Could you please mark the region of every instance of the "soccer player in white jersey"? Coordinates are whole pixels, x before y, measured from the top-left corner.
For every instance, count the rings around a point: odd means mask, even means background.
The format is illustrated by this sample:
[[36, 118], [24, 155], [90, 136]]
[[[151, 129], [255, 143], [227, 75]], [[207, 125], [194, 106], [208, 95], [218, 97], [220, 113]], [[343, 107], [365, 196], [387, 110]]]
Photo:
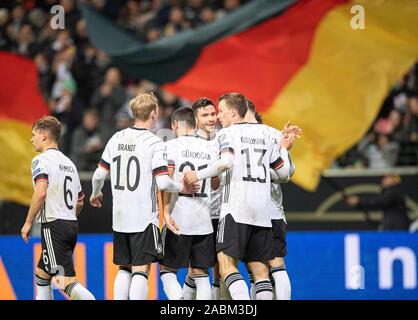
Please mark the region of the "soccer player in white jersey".
[[77, 242], [78, 228], [77, 217], [80, 213], [83, 206], [83, 194], [77, 170], [72, 161], [58, 150], [58, 141], [61, 131], [61, 123], [55, 118], [51, 116], [45, 116], [35, 122], [32, 128], [32, 136], [31, 141], [36, 152], [41, 152], [32, 161], [32, 177], [35, 190], [24, 226], [21, 231], [23, 239], [27, 244], [35, 216], [41, 224], [41, 235], [42, 253], [36, 268], [35, 276], [36, 280], [36, 300], [54, 300], [50, 279], [54, 278], [59, 288], [63, 290], [72, 300], [94, 300], [94, 296], [83, 286], [77, 281], [72, 256]]
[[148, 274], [151, 263], [156, 262], [162, 255], [162, 246], [160, 237], [157, 198], [157, 188], [170, 192], [193, 193], [197, 188], [185, 186], [181, 183], [172, 181], [168, 176], [168, 171], [164, 142], [150, 131], [155, 127], [158, 117], [158, 103], [156, 97], [152, 94], [139, 94], [130, 101], [130, 106], [135, 119], [135, 126], [115, 133], [108, 142], [103, 153], [100, 163], [93, 176], [92, 183], [93, 188], [90, 200], [91, 205], [95, 207], [101, 207], [102, 195], [101, 191], [106, 177], [110, 171], [113, 201], [114, 263], [120, 267], [114, 285], [114, 300], [143, 300], [148, 298]]
[[[286, 228], [287, 222], [284, 214], [283, 203], [283, 196], [280, 184], [288, 181], [281, 181], [277, 175], [271, 170], [272, 179], [271, 184], [271, 212], [273, 239], [273, 247], [274, 259], [269, 261], [270, 271], [270, 277], [275, 293], [276, 300], [290, 300], [291, 294], [291, 287], [289, 278], [286, 269], [284, 258], [287, 252], [286, 243]], [[279, 143], [284, 135], [292, 135], [299, 138], [302, 132], [300, 128], [287, 122], [282, 132], [276, 129], [271, 127], [272, 134]], [[259, 117], [254, 105], [249, 99], [248, 102], [248, 110], [244, 120], [251, 123], [262, 123], [261, 117]], [[290, 171], [290, 176], [294, 175], [295, 167], [289, 153]], [[255, 289], [253, 285], [253, 276], [249, 271], [250, 282], [252, 282], [252, 296], [255, 296]], [[293, 146], [296, 139], [292, 138], [292, 143], [287, 146], [288, 152]]]
[[[170, 300], [178, 300], [183, 297], [182, 289], [176, 278], [177, 269], [190, 267], [190, 275], [196, 286], [196, 300], [211, 300], [211, 290], [208, 269], [215, 265], [215, 244], [213, 240], [213, 228], [210, 213], [210, 199], [211, 179], [207, 178], [201, 182], [201, 189], [192, 195], [179, 194], [171, 210], [167, 206], [169, 201], [166, 193], [164, 197], [165, 208], [164, 213], [166, 224], [163, 231], [164, 257], [161, 263], [160, 273], [165, 293]], [[215, 161], [218, 155], [217, 149], [210, 140], [202, 138], [195, 133], [195, 118], [193, 110], [184, 106], [173, 113], [171, 121], [176, 138], [167, 142], [167, 158], [170, 175], [173, 175], [175, 180], [183, 180], [184, 173], [190, 170], [202, 170]]]
[[[205, 97], [202, 97], [193, 102], [191, 107], [194, 112], [196, 123], [196, 134], [204, 139], [212, 142], [217, 154], [219, 154], [218, 145], [216, 138], [216, 111], [215, 104], [209, 99]], [[213, 228], [213, 240], [216, 245], [216, 237], [222, 200], [222, 188], [219, 177], [214, 177], [211, 182], [210, 205], [210, 211]], [[220, 283], [219, 264], [217, 263], [216, 252], [214, 250], [215, 260], [216, 260], [215, 265], [212, 269], [212, 300], [220, 300]], [[185, 280], [183, 287], [183, 298], [186, 300], [194, 300], [196, 295], [196, 285], [189, 269], [189, 273]]]
[[[185, 182], [190, 183], [220, 174], [225, 171], [226, 177], [216, 247], [221, 276], [225, 282], [233, 300], [250, 300], [248, 288], [237, 267], [239, 259], [245, 261], [254, 275], [257, 299], [272, 299], [273, 293], [269, 278], [268, 261], [272, 259], [272, 236], [270, 212], [270, 179], [269, 168], [273, 169], [281, 179], [289, 179], [289, 164], [286, 160], [287, 152], [284, 148], [278, 149], [266, 126], [259, 124], [249, 124], [244, 122], [244, 118], [247, 111], [247, 101], [244, 95], [237, 93], [227, 93], [219, 98], [218, 111], [218, 118], [224, 128], [218, 132], [218, 142], [221, 155], [220, 159], [206, 169], [199, 171], [190, 171], [185, 174]], [[283, 139], [282, 144], [287, 141]]]

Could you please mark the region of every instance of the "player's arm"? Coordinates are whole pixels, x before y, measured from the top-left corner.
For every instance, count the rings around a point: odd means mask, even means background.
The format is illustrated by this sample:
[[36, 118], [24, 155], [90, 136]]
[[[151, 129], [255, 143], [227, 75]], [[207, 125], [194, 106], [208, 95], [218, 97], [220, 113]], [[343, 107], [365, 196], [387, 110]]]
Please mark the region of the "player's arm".
[[166, 192], [170, 192], [190, 194], [198, 192], [200, 186], [195, 185], [189, 186], [183, 184], [172, 180], [168, 174], [168, 167], [166, 149], [162, 142], [155, 147], [153, 156], [152, 161], [153, 174], [156, 180], [156, 183], [159, 189]]
[[94, 207], [100, 207], [102, 206], [101, 202], [103, 198], [103, 195], [101, 191], [103, 187], [108, 174], [109, 174], [109, 169], [105, 168], [99, 164], [93, 175], [92, 182], [92, 193], [90, 197], [90, 204]]
[[213, 164], [202, 170], [198, 171], [190, 171], [185, 173], [185, 182], [188, 184], [194, 183], [197, 181], [203, 180], [210, 177], [214, 177], [219, 175], [232, 167], [234, 162], [234, 152], [232, 148], [226, 148], [221, 150], [221, 154], [219, 159], [214, 162]]
[[36, 182], [35, 187], [35, 191], [32, 197], [29, 209], [25, 223], [21, 231], [22, 237], [26, 244], [29, 240], [29, 234], [33, 224], [33, 221], [37, 214], [41, 209], [45, 201], [47, 193], [48, 182], [47, 178], [40, 177]]
[[[289, 182], [290, 178], [294, 175], [295, 170], [295, 166], [291, 158], [290, 154], [288, 154], [287, 160], [289, 163], [289, 172], [288, 176], [290, 177], [287, 177], [287, 174], [282, 175], [284, 176], [280, 176], [272, 169], [270, 169], [270, 173], [272, 182], [277, 184], [280, 183], [285, 183]], [[284, 167], [284, 172], [286, 169], [286, 167]], [[286, 161], [286, 156], [285, 159]]]
[[[163, 192], [162, 194], [163, 198], [164, 218], [165, 223], [170, 230], [175, 234], [178, 235], [180, 234], [179, 229], [173, 218], [171, 216], [170, 207], [171, 193], [167, 192]], [[169, 174], [168, 174], [170, 179], [172, 179], [174, 174], [174, 167], [169, 165], [168, 170]]]
[[84, 205], [84, 197], [85, 197], [83, 192], [80, 192], [78, 198], [76, 206], [76, 213], [77, 217], [79, 216], [81, 212]]

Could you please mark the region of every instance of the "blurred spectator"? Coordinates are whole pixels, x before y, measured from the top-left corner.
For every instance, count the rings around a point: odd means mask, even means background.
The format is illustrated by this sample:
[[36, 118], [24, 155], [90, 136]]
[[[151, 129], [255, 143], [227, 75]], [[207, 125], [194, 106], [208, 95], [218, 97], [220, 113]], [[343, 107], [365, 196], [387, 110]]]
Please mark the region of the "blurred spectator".
[[382, 134], [377, 134], [373, 132], [367, 135], [358, 145], [358, 152], [363, 155], [366, 160], [367, 158], [368, 166], [374, 169], [390, 168], [394, 166], [396, 162], [399, 150], [399, 145], [396, 141], [391, 141], [388, 135]]
[[413, 165], [417, 163], [418, 157], [418, 101], [417, 96], [413, 96], [409, 98], [408, 105], [408, 110], [405, 116], [405, 123], [404, 128], [401, 134], [400, 139], [402, 146], [403, 153], [402, 154], [402, 158], [400, 162], [401, 165]]
[[0, 49], [3, 50], [9, 49], [8, 48], [10, 44], [10, 40], [7, 34], [7, 24], [9, 21], [9, 11], [5, 8], [1, 8], [0, 11]]
[[83, 115], [82, 124], [75, 129], [72, 140], [71, 154], [76, 165], [79, 170], [93, 170], [96, 168], [101, 156], [101, 153], [104, 147], [105, 143], [100, 134], [99, 125], [99, 120], [97, 112], [95, 109], [87, 109]]
[[411, 222], [408, 216], [408, 211], [405, 203], [404, 194], [400, 185], [400, 176], [391, 174], [386, 174], [381, 181], [382, 190], [379, 195], [367, 197], [349, 196], [346, 199], [346, 203], [350, 206], [365, 210], [383, 210], [382, 228], [384, 231], [399, 230], [408, 230]]
[[186, 19], [190, 22], [191, 26], [195, 27], [199, 25], [201, 21], [200, 16], [204, 6], [204, 0], [188, 0], [186, 1], [186, 5], [184, 8], [184, 14]]
[[34, 57], [37, 49], [37, 45], [35, 41], [35, 37], [32, 28], [33, 27], [29, 24], [24, 24], [19, 30], [17, 38], [14, 43], [13, 46], [13, 51], [19, 54], [27, 56], [30, 58]]
[[190, 22], [186, 21], [184, 18], [183, 12], [180, 7], [175, 6], [171, 8], [170, 12], [169, 21], [164, 30], [164, 35], [168, 37], [174, 35], [175, 33], [183, 31], [189, 28], [190, 28]]
[[103, 135], [106, 140], [112, 135], [115, 127], [115, 116], [121, 106], [122, 106], [126, 99], [126, 93], [121, 84], [121, 76], [119, 71], [116, 67], [112, 67], [107, 70], [104, 81], [101, 86], [96, 89], [91, 99], [91, 106], [95, 107], [99, 112], [101, 116], [100, 123], [101, 128], [103, 128]]

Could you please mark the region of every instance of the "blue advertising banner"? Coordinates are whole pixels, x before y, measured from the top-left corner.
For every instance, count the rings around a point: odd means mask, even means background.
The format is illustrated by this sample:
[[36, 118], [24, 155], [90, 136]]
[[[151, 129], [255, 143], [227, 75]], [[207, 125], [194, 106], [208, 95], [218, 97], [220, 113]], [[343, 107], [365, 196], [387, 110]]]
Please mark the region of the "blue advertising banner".
[[[285, 260], [292, 287], [292, 299], [303, 300], [312, 299], [418, 299], [417, 273], [418, 235], [404, 232], [355, 232], [351, 233], [341, 232], [291, 232], [287, 233], [288, 253]], [[33, 272], [41, 252], [39, 239], [34, 239], [26, 246], [19, 236], [0, 236], [0, 299], [35, 299]], [[75, 266], [79, 280], [89, 288], [97, 299], [113, 299], [113, 282], [117, 269], [112, 262], [113, 252], [112, 235], [81, 235], [74, 255]], [[149, 299], [166, 299], [158, 275], [158, 266], [154, 263], [150, 276]], [[178, 274], [179, 281], [182, 285], [188, 270], [180, 270]], [[54, 289], [55, 299], [66, 299], [65, 295]], [[240, 264], [239, 268], [248, 282], [245, 266]]]

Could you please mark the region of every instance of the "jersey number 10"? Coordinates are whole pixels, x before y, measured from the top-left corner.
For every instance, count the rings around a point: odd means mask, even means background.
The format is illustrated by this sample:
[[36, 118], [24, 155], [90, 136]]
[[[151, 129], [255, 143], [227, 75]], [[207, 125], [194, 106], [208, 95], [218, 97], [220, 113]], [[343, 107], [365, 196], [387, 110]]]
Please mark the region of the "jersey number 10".
[[[140, 180], [140, 164], [138, 158], [135, 156], [131, 156], [128, 160], [126, 169], [127, 183], [127, 190], [132, 191], [136, 190], [139, 184]], [[111, 160], [116, 163], [117, 166], [116, 185], [113, 187], [118, 190], [125, 190], [124, 186], [120, 184], [121, 162], [121, 157], [120, 155], [116, 157]], [[132, 166], [132, 163], [136, 169], [136, 173], [135, 177], [134, 182], [132, 185], [130, 182], [130, 170]]]

